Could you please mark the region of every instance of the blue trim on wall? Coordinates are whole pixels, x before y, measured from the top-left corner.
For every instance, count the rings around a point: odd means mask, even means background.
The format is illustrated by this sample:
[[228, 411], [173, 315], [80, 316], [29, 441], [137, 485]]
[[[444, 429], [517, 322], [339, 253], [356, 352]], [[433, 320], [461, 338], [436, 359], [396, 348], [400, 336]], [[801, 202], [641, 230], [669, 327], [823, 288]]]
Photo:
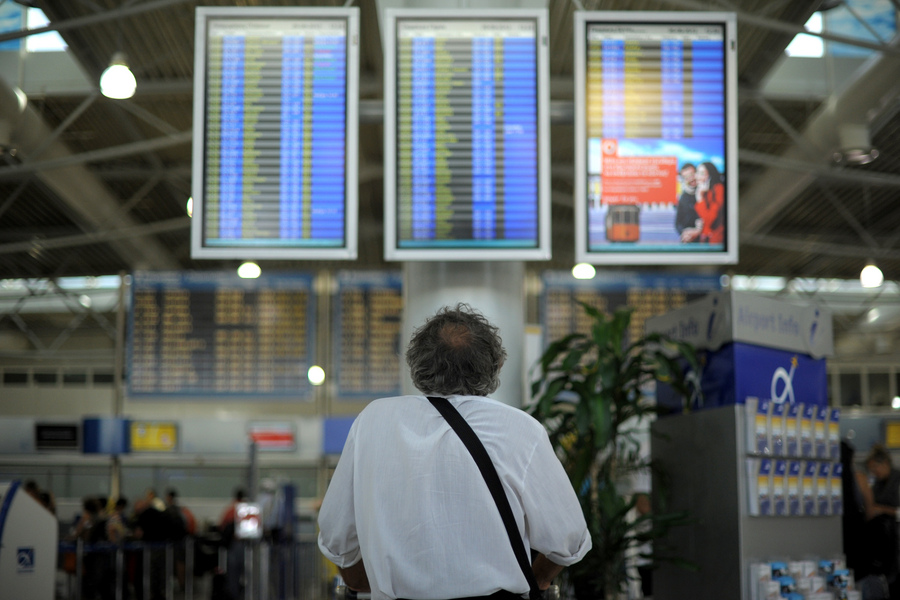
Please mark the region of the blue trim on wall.
[[4, 496], [2, 505], [0, 505], [0, 554], [2, 554], [3, 545], [2, 541], [4, 528], [11, 505], [13, 499], [20, 485], [20, 481], [17, 480], [12, 482], [5, 496]]

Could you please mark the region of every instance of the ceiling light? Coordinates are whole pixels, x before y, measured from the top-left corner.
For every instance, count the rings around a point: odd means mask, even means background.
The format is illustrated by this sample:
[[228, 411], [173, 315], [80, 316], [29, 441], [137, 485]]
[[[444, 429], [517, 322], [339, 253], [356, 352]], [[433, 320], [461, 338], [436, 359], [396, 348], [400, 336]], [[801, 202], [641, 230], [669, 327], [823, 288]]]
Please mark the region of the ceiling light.
[[879, 151], [872, 146], [867, 124], [851, 123], [846, 123], [839, 126], [838, 135], [840, 147], [834, 154], [835, 161], [855, 165], [862, 165], [870, 163], [879, 156]]
[[896, 396], [892, 399], [891, 405], [894, 410], [900, 410], [900, 397]]
[[193, 198], [189, 197], [187, 201], [186, 208], [187, 215], [192, 218], [193, 206]]
[[124, 52], [116, 52], [113, 56], [109, 66], [102, 74], [100, 80], [100, 89], [104, 96], [114, 99], [127, 99], [134, 95], [136, 88], [136, 81], [134, 76], [127, 64]]
[[880, 308], [876, 307], [869, 310], [867, 314], [866, 319], [868, 323], [873, 323], [879, 319], [881, 315]]
[[311, 384], [315, 386], [323, 385], [322, 384], [325, 380], [325, 372], [320, 366], [314, 365], [309, 368], [308, 373], [308, 378]]
[[862, 270], [860, 274], [860, 282], [863, 288], [875, 288], [879, 287], [883, 284], [884, 278], [882, 271], [874, 264], [874, 261], [870, 261]]
[[237, 271], [238, 276], [245, 279], [253, 279], [258, 278], [261, 274], [261, 269], [255, 262], [246, 262], [241, 264]]
[[596, 273], [595, 268], [591, 265], [587, 263], [580, 263], [575, 265], [572, 269], [572, 275], [577, 279], [593, 279]]

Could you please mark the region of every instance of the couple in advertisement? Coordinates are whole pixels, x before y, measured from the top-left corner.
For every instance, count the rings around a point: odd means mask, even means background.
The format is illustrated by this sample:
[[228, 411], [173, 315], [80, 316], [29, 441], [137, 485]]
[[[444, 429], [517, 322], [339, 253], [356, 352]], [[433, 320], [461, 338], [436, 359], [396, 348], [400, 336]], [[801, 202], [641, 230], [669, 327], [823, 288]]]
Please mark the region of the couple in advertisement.
[[681, 192], [678, 200], [675, 222], [675, 227], [682, 243], [697, 243], [722, 244], [724, 240], [724, 184], [720, 173], [712, 162], [703, 162], [696, 165], [686, 162], [680, 168]]

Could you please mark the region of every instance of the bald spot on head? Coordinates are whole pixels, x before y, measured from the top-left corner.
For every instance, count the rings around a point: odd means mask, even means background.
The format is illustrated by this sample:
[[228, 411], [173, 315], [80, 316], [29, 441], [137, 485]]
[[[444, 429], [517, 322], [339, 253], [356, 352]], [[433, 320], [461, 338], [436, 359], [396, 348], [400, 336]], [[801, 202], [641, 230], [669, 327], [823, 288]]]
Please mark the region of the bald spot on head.
[[466, 347], [470, 345], [472, 341], [472, 334], [470, 329], [462, 324], [455, 323], [451, 323], [444, 326], [440, 332], [440, 341], [445, 344], [447, 348], [454, 349], [458, 349]]

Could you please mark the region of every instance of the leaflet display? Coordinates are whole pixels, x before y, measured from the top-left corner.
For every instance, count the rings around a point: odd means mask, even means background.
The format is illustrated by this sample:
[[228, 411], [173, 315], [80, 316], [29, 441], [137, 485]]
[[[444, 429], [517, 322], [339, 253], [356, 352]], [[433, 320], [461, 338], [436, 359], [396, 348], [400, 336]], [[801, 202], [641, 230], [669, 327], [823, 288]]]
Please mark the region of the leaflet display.
[[520, 260], [549, 258], [549, 212], [546, 11], [468, 11], [465, 16], [420, 10], [390, 10], [386, 12], [385, 113], [385, 255], [388, 260]]
[[576, 259], [599, 264], [726, 264], [737, 262], [736, 19], [732, 13], [596, 13], [576, 13]]
[[358, 9], [304, 9], [276, 7], [202, 7], [197, 9], [194, 118], [192, 258], [356, 259], [357, 201], [357, 167]]
[[274, 399], [306, 399], [312, 395], [307, 370], [311, 366], [315, 333], [315, 297], [312, 291], [313, 276], [293, 273], [263, 276], [252, 280], [241, 279], [232, 273], [194, 272], [138, 272], [133, 277], [128, 343], [128, 386], [131, 397], [199, 396], [232, 397], [264, 397]]

